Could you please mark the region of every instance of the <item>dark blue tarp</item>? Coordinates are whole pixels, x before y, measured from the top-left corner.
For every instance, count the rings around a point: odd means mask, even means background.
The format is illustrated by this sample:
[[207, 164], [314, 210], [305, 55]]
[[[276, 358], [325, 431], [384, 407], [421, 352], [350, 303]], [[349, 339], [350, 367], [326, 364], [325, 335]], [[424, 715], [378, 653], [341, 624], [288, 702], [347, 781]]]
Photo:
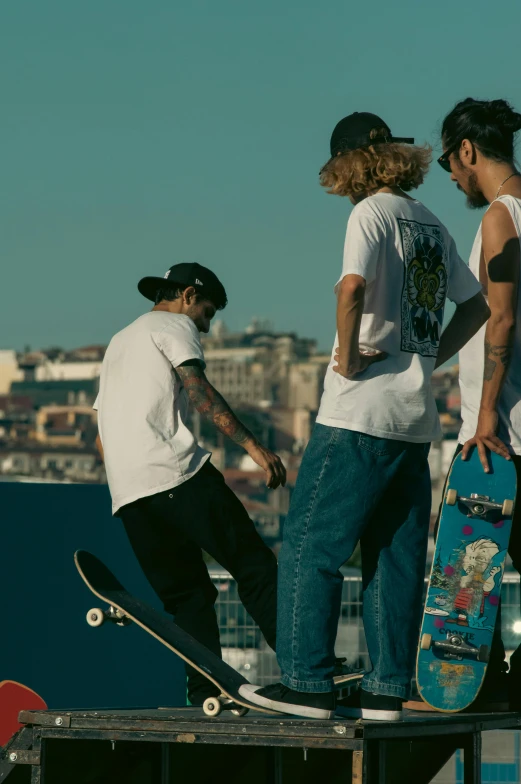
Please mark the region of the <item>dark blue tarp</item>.
[[85, 586], [74, 566], [73, 554], [76, 549], [88, 549], [104, 561], [128, 590], [162, 610], [160, 603], [142, 573], [119, 520], [111, 517], [109, 492], [105, 485], [89, 485], [0, 482], [0, 680], [17, 680], [36, 690], [52, 708], [141, 707], [185, 705], [185, 682], [183, 665], [175, 655], [135, 625], [120, 627], [108, 623], [97, 630], [87, 626], [85, 612], [101, 603]]

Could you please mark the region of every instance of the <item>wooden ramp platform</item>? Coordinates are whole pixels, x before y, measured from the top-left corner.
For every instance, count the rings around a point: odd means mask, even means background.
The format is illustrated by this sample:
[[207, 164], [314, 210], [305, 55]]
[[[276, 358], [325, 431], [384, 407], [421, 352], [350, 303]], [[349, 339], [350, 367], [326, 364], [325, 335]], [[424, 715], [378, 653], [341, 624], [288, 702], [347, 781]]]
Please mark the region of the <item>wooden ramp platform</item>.
[[254, 712], [240, 718], [226, 712], [213, 719], [204, 716], [200, 708], [63, 711], [23, 711], [19, 718], [25, 726], [4, 751], [0, 763], [0, 784], [14, 772], [13, 780], [35, 784], [101, 784], [119, 781], [129, 784], [158, 784], [219, 782], [249, 784], [291, 784], [351, 782], [361, 784], [428, 783], [458, 747], [464, 749], [465, 784], [478, 784], [480, 780], [481, 732], [493, 730], [521, 728], [521, 713], [501, 713], [444, 715], [406, 712], [401, 722], [363, 722], [339, 718], [332, 721], [271, 717]]

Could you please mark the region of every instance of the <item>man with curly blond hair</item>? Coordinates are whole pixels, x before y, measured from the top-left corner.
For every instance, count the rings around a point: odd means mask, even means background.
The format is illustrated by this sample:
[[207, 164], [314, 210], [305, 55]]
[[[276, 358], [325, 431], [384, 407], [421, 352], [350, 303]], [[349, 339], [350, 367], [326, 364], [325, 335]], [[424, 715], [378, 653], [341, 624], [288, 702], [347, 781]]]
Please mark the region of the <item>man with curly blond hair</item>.
[[[338, 122], [331, 139], [331, 158], [320, 173], [321, 183], [330, 193], [348, 197], [355, 206], [348, 221], [342, 272], [335, 289], [337, 296], [337, 332], [316, 425], [303, 460], [284, 531], [279, 563], [277, 650], [282, 682], [262, 688], [241, 686], [244, 696], [264, 707], [313, 718], [333, 718], [336, 707], [333, 689], [334, 647], [339, 617], [343, 578], [340, 569], [361, 542], [364, 625], [371, 665], [358, 692], [341, 707], [345, 715], [370, 719], [395, 720], [401, 717], [402, 703], [409, 693], [418, 636], [431, 500], [428, 460], [429, 442], [442, 436], [430, 382], [433, 370], [456, 353], [486, 321], [489, 312], [479, 283], [458, 255], [454, 241], [434, 214], [406, 193], [422, 183], [430, 161], [430, 149], [414, 146], [414, 140], [393, 137], [387, 124], [374, 114], [356, 113]], [[456, 303], [456, 312], [441, 335], [446, 297]]]

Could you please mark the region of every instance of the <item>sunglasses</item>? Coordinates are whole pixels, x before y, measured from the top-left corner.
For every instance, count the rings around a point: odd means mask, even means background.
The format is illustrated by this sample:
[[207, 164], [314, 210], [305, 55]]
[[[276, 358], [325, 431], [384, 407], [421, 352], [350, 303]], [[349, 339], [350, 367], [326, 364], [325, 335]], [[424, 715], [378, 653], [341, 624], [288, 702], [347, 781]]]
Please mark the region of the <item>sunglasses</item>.
[[438, 164], [442, 167], [445, 172], [451, 173], [451, 167], [449, 159], [450, 155], [458, 148], [461, 142], [459, 141], [447, 149], [437, 160]]

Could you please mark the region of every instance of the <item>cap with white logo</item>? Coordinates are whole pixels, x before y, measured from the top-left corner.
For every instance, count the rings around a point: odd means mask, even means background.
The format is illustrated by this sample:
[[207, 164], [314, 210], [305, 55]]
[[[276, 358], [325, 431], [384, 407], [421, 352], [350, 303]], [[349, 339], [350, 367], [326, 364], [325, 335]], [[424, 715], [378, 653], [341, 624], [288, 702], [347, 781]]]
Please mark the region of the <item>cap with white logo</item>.
[[176, 285], [193, 286], [197, 289], [220, 310], [227, 304], [227, 297], [224, 287], [215, 274], [207, 268], [197, 263], [179, 263], [169, 268], [163, 277], [154, 277], [150, 276], [142, 278], [138, 284], [138, 289], [142, 295], [155, 303], [158, 290], [165, 285], [165, 281]]

